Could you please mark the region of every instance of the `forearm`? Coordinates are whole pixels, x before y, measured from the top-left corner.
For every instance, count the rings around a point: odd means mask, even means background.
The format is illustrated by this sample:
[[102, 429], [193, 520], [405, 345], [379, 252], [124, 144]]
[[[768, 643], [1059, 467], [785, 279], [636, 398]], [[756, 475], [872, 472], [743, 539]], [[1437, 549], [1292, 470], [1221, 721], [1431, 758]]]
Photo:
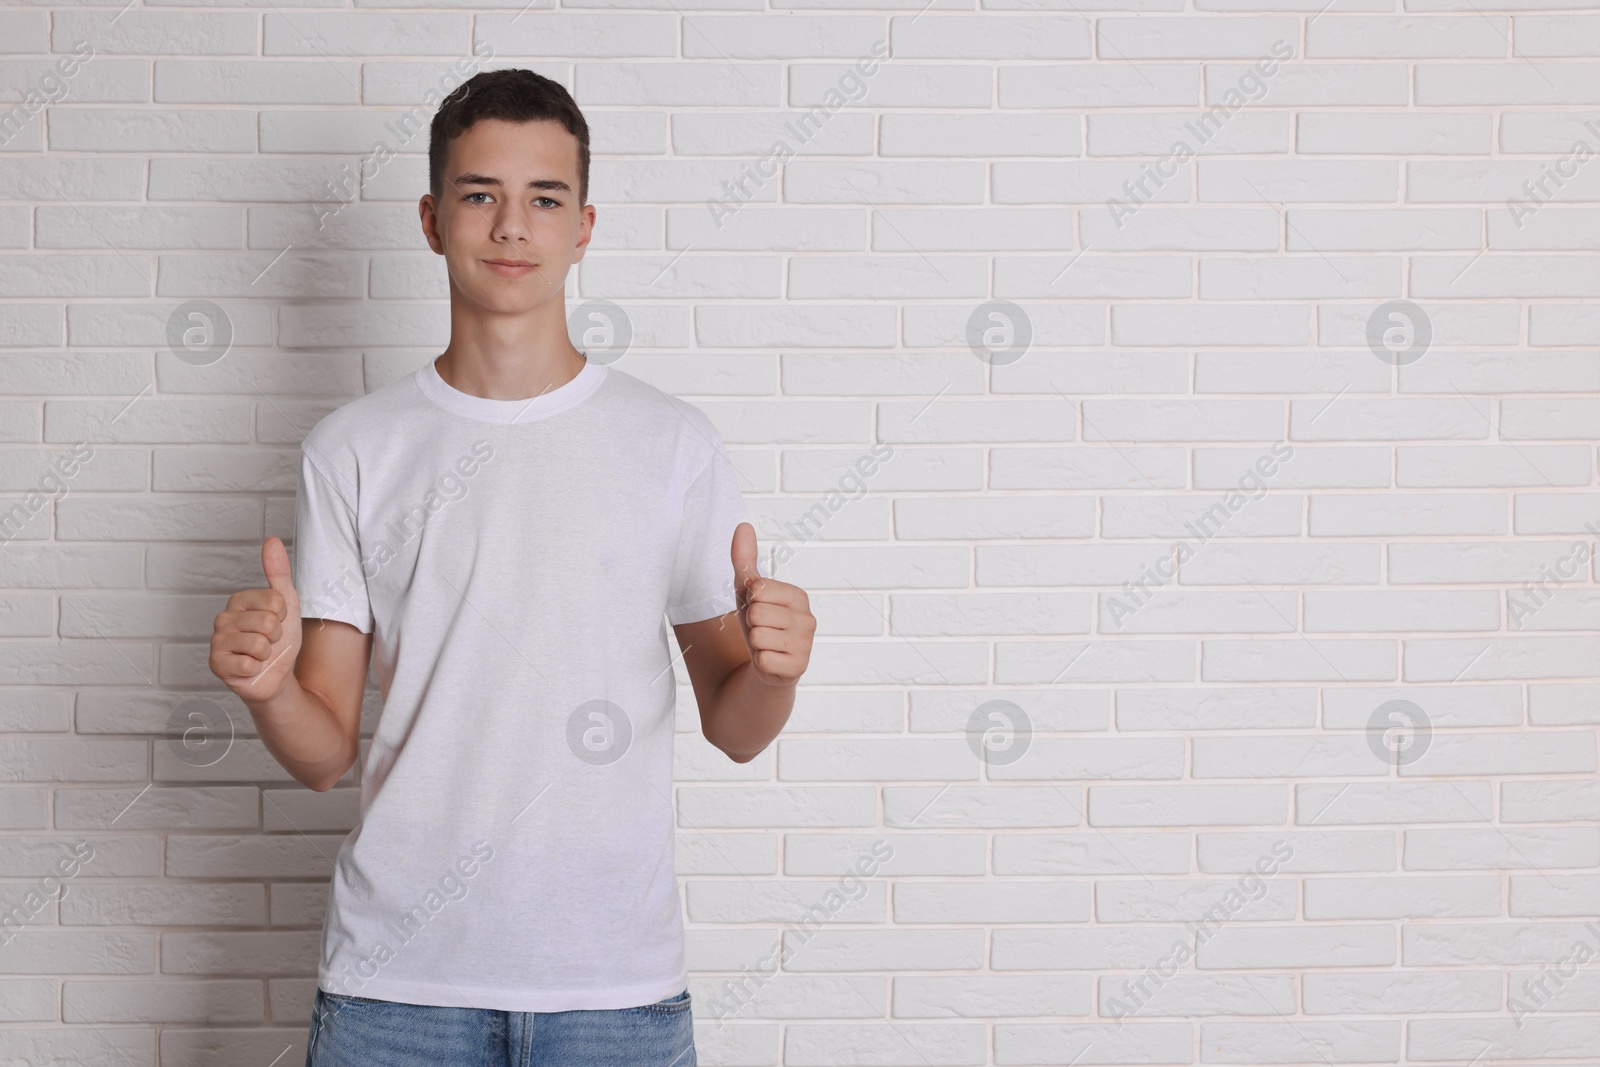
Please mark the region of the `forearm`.
[[796, 685], [768, 685], [756, 676], [749, 661], [737, 666], [723, 681], [707, 709], [702, 709], [702, 728], [707, 740], [737, 762], [746, 763], [766, 749], [782, 730], [793, 708]]
[[350, 741], [341, 730], [333, 713], [322, 699], [302, 686], [291, 673], [276, 696], [267, 701], [244, 699], [267, 750], [296, 780], [314, 790], [323, 791], [330, 788], [354, 762], [358, 753], [350, 749]]

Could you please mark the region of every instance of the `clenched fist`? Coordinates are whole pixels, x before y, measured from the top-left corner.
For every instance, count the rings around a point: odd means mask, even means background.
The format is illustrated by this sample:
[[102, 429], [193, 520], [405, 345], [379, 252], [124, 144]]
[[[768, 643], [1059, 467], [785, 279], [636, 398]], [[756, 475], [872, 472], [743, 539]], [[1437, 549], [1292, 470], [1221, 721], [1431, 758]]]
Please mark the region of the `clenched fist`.
[[734, 532], [730, 553], [734, 570], [739, 619], [755, 676], [769, 685], [794, 685], [808, 666], [817, 621], [810, 612], [807, 594], [797, 586], [759, 575], [757, 568], [757, 541], [753, 525], [741, 522]]
[[276, 696], [293, 671], [302, 642], [302, 626], [298, 596], [292, 582], [289, 559], [282, 541], [274, 535], [262, 544], [262, 566], [269, 588], [246, 589], [230, 596], [225, 610], [216, 616], [209, 660], [209, 669], [246, 702], [266, 701]]

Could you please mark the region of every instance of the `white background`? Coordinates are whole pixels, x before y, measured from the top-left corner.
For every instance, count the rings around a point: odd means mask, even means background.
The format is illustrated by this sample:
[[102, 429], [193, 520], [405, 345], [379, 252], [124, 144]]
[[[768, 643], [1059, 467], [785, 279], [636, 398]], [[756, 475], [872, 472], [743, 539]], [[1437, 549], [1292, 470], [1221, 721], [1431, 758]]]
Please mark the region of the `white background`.
[[[206, 669], [211, 622], [232, 590], [260, 585], [261, 538], [291, 535], [298, 441], [331, 409], [422, 364], [448, 340], [445, 270], [420, 236], [431, 85], [492, 45], [491, 66], [528, 66], [569, 86], [592, 125], [598, 230], [568, 296], [622, 307], [634, 341], [615, 365], [702, 406], [727, 440], [763, 545], [795, 549], [777, 573], [809, 591], [819, 638], [792, 721], [773, 748], [740, 766], [706, 745], [682, 686], [676, 798], [700, 1062], [710, 1065], [1600, 1063], [1600, 827], [1600, 609], [1585, 523], [1599, 524], [1600, 316], [1600, 13], [1583, 2], [1312, 0], [943, 3], [873, 8], [818, 4], [336, 5], [14, 5], [0, 14], [0, 84], [16, 107], [0, 157], [0, 504], [21, 504], [77, 441], [94, 454], [0, 551], [0, 912], [20, 908], [80, 840], [95, 854], [0, 947], [0, 1062], [230, 1067], [302, 1062], [327, 874], [358, 809], [354, 778], [323, 795], [293, 783], [252, 736], [249, 714]], [[712, 1003], [881, 839], [894, 849], [839, 910], [719, 1028]], [[1130, 618], [1114, 602], [1278, 443], [1293, 454]], [[1429, 350], [1398, 370], [1368, 347], [1368, 321], [1389, 300], [1413, 301], [1433, 333]], [[199, 298], [225, 310], [233, 347], [201, 366], [166, 345], [173, 310]], [[1032, 732], [1021, 760], [979, 760], [967, 734], [975, 709], [997, 699], [1023, 710]], [[1032, 343], [992, 363], [967, 347], [968, 322], [991, 299], [1023, 309]], [[209, 701], [226, 756], [198, 767], [162, 735], [193, 698]], [[1225, 909], [1194, 963], [1147, 985], [1120, 1029], [1116, 1005], [1214, 905]], [[809, 141], [785, 131], [886, 39], [893, 52]], [[1293, 50], [1203, 145], [1193, 129], [1280, 39]], [[793, 528], [877, 442], [894, 451], [803, 535]], [[399, 151], [338, 205], [332, 189], [382, 139]], [[1582, 944], [1589, 961], [1540, 992], [1523, 986]], [[709, 204], [743, 178], [743, 205], [719, 226]], [[1293, 852], [1268, 878], [1240, 880], [1279, 841]], [[1146, 201], [1118, 222], [1107, 202], [1143, 179]], [[82, 40], [95, 57], [55, 83], [49, 71]], [[1392, 699], [1412, 702], [1425, 725], [1373, 718]], [[1411, 745], [1397, 768], [1375, 752], [1389, 727]], [[780, 137], [793, 149], [782, 171], [751, 177]]]

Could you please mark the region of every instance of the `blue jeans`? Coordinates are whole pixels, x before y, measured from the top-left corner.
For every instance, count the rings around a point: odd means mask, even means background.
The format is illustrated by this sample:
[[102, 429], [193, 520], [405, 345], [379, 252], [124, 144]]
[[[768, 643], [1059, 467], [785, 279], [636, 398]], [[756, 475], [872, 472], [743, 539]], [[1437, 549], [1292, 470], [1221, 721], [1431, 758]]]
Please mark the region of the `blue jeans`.
[[326, 993], [320, 987], [316, 992], [305, 1067], [618, 1067], [697, 1067], [693, 1036], [690, 996], [687, 990], [654, 1004], [628, 1008], [540, 1013], [418, 1005]]

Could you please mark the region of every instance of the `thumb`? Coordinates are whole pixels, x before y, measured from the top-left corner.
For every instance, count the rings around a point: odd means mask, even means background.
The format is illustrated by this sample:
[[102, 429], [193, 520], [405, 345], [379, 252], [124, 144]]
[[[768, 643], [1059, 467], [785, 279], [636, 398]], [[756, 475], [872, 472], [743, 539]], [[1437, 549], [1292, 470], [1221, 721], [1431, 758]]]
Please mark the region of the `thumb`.
[[757, 565], [757, 539], [753, 526], [747, 522], [741, 522], [734, 531], [731, 547], [731, 560], [734, 570], [736, 595], [739, 603], [743, 605], [749, 580], [759, 576]]
[[262, 565], [269, 587], [279, 592], [284, 596], [289, 616], [297, 617], [299, 609], [298, 596], [292, 581], [292, 573], [288, 555], [282, 540], [273, 535], [263, 542], [262, 551]]

